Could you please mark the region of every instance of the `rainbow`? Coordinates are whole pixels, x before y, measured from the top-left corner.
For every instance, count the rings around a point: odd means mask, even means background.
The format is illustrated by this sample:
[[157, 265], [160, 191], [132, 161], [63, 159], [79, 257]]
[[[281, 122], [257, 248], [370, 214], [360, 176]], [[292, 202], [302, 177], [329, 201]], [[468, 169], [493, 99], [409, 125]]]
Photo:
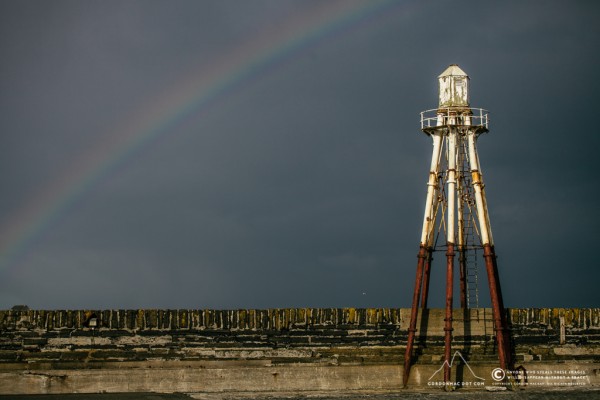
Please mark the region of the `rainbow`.
[[192, 116], [204, 111], [221, 99], [244, 87], [244, 83], [253, 80], [292, 60], [293, 56], [310, 46], [315, 45], [328, 38], [377, 22], [378, 18], [405, 8], [408, 3], [389, 0], [352, 2], [344, 0], [340, 1], [324, 1], [250, 38], [235, 50], [216, 60], [209, 66], [191, 72], [172, 87], [141, 106], [113, 129], [102, 136], [103, 141], [74, 161], [72, 167], [39, 191], [35, 198], [24, 205], [0, 228], [0, 272], [16, 268], [46, 232], [68, 214], [70, 209], [104, 178], [145, 146], [163, 135], [167, 135], [175, 125]]

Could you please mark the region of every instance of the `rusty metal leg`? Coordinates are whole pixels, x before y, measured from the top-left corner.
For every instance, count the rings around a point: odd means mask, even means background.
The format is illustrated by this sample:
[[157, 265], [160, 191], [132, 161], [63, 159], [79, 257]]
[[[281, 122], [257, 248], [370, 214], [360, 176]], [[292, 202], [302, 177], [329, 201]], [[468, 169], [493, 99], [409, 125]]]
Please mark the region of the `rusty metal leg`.
[[444, 373], [444, 382], [449, 382], [451, 379], [451, 369], [450, 365], [452, 353], [451, 349], [452, 333], [453, 330], [452, 325], [453, 297], [453, 282], [454, 250], [454, 244], [449, 242], [446, 255], [447, 257], [446, 284], [446, 296], [445, 319], [445, 324], [444, 328], [445, 334]]
[[412, 358], [412, 350], [416, 328], [417, 318], [418, 314], [419, 300], [421, 289], [423, 274], [423, 268], [427, 254], [427, 249], [423, 246], [421, 246], [418, 255], [418, 259], [416, 277], [412, 303], [410, 324], [409, 324], [407, 344], [404, 361], [404, 368], [403, 385], [407, 387]]
[[508, 369], [513, 370], [514, 364], [512, 357], [512, 347], [510, 337], [510, 332], [508, 328], [508, 322], [506, 314], [506, 309], [503, 302], [503, 297], [500, 282], [497, 264], [497, 258], [495, 254], [495, 250], [494, 245], [490, 247], [492, 258], [495, 278], [497, 285], [498, 302], [501, 312], [501, 317], [504, 335], [504, 340], [506, 361]]
[[459, 246], [459, 265], [460, 287], [460, 304], [462, 309], [467, 308], [467, 296], [466, 265], [466, 255], [464, 246]]
[[424, 268], [422, 288], [421, 299], [421, 309], [426, 309], [427, 308], [430, 277], [431, 264], [432, 258], [432, 249], [428, 247], [427, 252], [427, 256], [425, 260], [425, 264]]
[[502, 295], [501, 295], [496, 264], [495, 263], [495, 255], [493, 250], [489, 244], [484, 244], [484, 255], [492, 305], [493, 318], [494, 320], [500, 366], [503, 370], [508, 368], [508, 360], [506, 338], [505, 330], [506, 332], [506, 319], [504, 316], [505, 311], [503, 307]]

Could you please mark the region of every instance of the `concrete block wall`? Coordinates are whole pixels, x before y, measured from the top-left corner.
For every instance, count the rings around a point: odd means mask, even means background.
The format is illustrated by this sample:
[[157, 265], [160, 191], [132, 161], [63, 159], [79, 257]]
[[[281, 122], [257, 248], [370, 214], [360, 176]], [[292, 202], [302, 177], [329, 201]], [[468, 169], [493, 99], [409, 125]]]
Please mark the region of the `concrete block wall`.
[[544, 361], [581, 361], [600, 362], [600, 309], [596, 308], [526, 308], [524, 309], [508, 309], [508, 316], [517, 362]]
[[[241, 360], [267, 360], [274, 363], [319, 363], [336, 364], [341, 362], [385, 363], [399, 361], [399, 353], [393, 350], [405, 342], [406, 335], [401, 328], [404, 310], [396, 309], [348, 309], [280, 309], [258, 310], [120, 310], [74, 311], [60, 310], [0, 311], [0, 364], [22, 365], [28, 368], [46, 368], [60, 364], [61, 368], [107, 367], [110, 362], [166, 362], [173, 361], [196, 362], [215, 362]], [[89, 323], [92, 318], [97, 319], [95, 328]]]
[[[410, 309], [378, 308], [363, 309], [347, 308], [287, 308], [283, 309], [253, 310], [57, 310], [0, 311], [0, 369], [70, 368], [102, 368], [118, 361], [133, 366], [140, 362], [167, 364], [172, 362], [268, 361], [272, 363], [318, 363], [331, 365], [350, 364], [372, 365], [401, 363], [406, 341]], [[507, 310], [517, 361], [580, 360], [600, 361], [600, 309], [511, 309]], [[491, 309], [454, 310], [454, 346], [469, 353], [474, 361], [496, 361]], [[417, 345], [418, 362], [438, 363], [443, 343], [444, 312], [440, 309], [431, 309], [419, 314]], [[89, 324], [93, 317], [97, 325]]]

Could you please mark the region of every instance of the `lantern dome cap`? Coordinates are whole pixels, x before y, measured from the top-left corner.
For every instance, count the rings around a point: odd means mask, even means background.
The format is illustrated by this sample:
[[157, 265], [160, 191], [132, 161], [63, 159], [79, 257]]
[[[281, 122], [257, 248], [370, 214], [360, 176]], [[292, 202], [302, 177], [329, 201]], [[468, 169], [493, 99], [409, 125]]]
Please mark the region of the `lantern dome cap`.
[[437, 78], [440, 78], [450, 76], [464, 76], [468, 77], [468, 75], [456, 64], [451, 64], [442, 74]]

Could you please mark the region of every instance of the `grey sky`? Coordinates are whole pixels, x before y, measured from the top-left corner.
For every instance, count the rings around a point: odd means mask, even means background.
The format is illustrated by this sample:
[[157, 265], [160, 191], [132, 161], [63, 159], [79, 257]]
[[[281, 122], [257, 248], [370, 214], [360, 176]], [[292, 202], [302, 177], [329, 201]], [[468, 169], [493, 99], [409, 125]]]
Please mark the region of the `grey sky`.
[[[471, 76], [471, 104], [491, 110], [491, 132], [478, 140], [506, 306], [599, 306], [600, 265], [594, 256], [599, 240], [597, 150], [600, 143], [594, 117], [600, 108], [599, 3], [591, 1], [539, 2], [398, 1], [377, 7], [367, 16], [349, 22], [298, 47], [227, 90], [127, 156], [88, 187], [49, 224], [0, 265], [0, 309], [23, 303], [36, 308], [114, 308], [153, 307], [226, 308], [326, 306], [410, 306], [431, 147], [430, 139], [419, 131], [419, 112], [437, 106], [437, 77], [450, 63], [457, 63]], [[15, 237], [8, 223], [47, 187], [54, 187], [79, 165], [79, 159], [108, 141], [121, 124], [156, 99], [258, 37], [272, 35], [302, 15], [315, 15], [338, 2], [272, 0], [273, 1], [0, 1], [0, 188], [0, 229], [3, 249]], [[430, 305], [441, 306], [442, 268], [435, 263]], [[345, 2], [342, 11], [357, 3]]]

